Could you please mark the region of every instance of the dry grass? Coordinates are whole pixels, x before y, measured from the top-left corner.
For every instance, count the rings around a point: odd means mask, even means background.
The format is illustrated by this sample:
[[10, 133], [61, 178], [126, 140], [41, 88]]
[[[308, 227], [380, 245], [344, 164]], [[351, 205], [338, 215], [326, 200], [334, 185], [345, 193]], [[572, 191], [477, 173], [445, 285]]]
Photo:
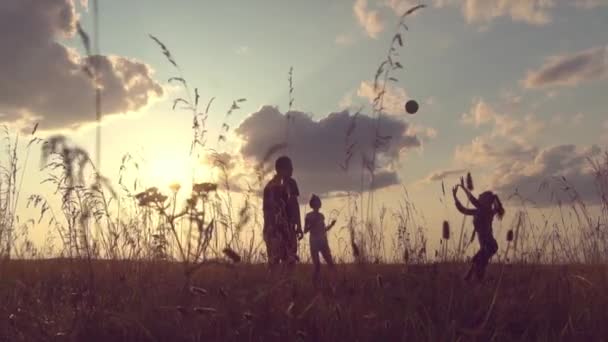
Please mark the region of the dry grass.
[[209, 266], [192, 279], [193, 285], [186, 293], [177, 284], [181, 276], [180, 265], [166, 262], [94, 261], [96, 283], [87, 286], [86, 263], [62, 258], [43, 261], [12, 261], [4, 264], [0, 280], [0, 297], [4, 301], [0, 313], [0, 341], [207, 341], [211, 340], [242, 341], [284, 341], [288, 340], [321, 341], [351, 340], [364, 341], [390, 341], [405, 340], [428, 341], [457, 340], [501, 341], [520, 340], [554, 341], [561, 340], [600, 340], [608, 335], [606, 306], [608, 302], [606, 295], [607, 269], [603, 266], [550, 266], [492, 265], [486, 285], [471, 285], [460, 280], [462, 264], [441, 264], [424, 266], [376, 265], [365, 268], [341, 265], [329, 286], [315, 290], [308, 280], [311, 271], [308, 266], [299, 266], [292, 279], [270, 279], [263, 265]]
[[[72, 145], [64, 136], [49, 137], [43, 146], [47, 182], [55, 186], [61, 205], [54, 209], [43, 195], [30, 195], [28, 203], [41, 211], [37, 223], [48, 223], [48, 229], [58, 235], [61, 243], [42, 254], [28, 240], [27, 225], [18, 223], [16, 211], [30, 147], [40, 142], [33, 129], [23, 164], [19, 162], [19, 139], [7, 134], [8, 164], [0, 167], [0, 256], [16, 256], [30, 260], [0, 260], [0, 341], [115, 341], [298, 340], [312, 341], [477, 340], [600, 340], [608, 335], [606, 307], [608, 238], [608, 158], [592, 160], [600, 201], [593, 207], [583, 200], [565, 178], [552, 180], [553, 190], [569, 194], [569, 202], [556, 202], [557, 214], [538, 207], [516, 194], [511, 198], [512, 222], [496, 236], [507, 243], [488, 272], [490, 278], [481, 285], [461, 281], [465, 258], [464, 218], [459, 232], [451, 230], [444, 184], [442, 201], [446, 211], [440, 231], [441, 244], [433, 257], [429, 250], [429, 226], [404, 187], [398, 206], [375, 208], [373, 181], [378, 150], [391, 141], [376, 129], [372, 156], [362, 156], [362, 174], [367, 172], [372, 183], [347, 196], [341, 219], [346, 236], [338, 242], [338, 271], [318, 289], [310, 283], [310, 265], [298, 265], [292, 277], [267, 274], [255, 235], [261, 233], [259, 193], [275, 153], [289, 147], [289, 120], [284, 141], [268, 147], [268, 153], [255, 169], [259, 184], [248, 186], [242, 206], [236, 208], [232, 196], [236, 190], [231, 182], [228, 163], [222, 148], [230, 134], [230, 117], [246, 99], [234, 99], [225, 113], [215, 149], [208, 148], [207, 123], [214, 97], [203, 107], [197, 87], [192, 89], [166, 44], [150, 35], [177, 73], [167, 82], [181, 84], [184, 95], [173, 100], [173, 109], [183, 109], [192, 114], [192, 140], [189, 148], [193, 159], [209, 153], [222, 178], [217, 183], [197, 183], [194, 172], [192, 190], [175, 185], [167, 195], [139, 180], [139, 160], [128, 153], [123, 158], [116, 192], [96, 170], [86, 151]], [[387, 84], [398, 81], [392, 73], [403, 67], [396, 59], [398, 49], [403, 46], [404, 18], [421, 6], [406, 12], [374, 79], [375, 98], [371, 114], [380, 121]], [[345, 158], [341, 166], [346, 172], [360, 143], [351, 139], [360, 113], [355, 113], [345, 133]], [[294, 102], [293, 68], [289, 70], [289, 119]], [[87, 35], [79, 28], [85, 46], [91, 44]], [[473, 191], [473, 178], [466, 176], [467, 187]], [[242, 231], [252, 232], [251, 240], [243, 240]], [[40, 257], [60, 256], [60, 259], [33, 260]], [[178, 193], [186, 195], [184, 201], [178, 200]]]

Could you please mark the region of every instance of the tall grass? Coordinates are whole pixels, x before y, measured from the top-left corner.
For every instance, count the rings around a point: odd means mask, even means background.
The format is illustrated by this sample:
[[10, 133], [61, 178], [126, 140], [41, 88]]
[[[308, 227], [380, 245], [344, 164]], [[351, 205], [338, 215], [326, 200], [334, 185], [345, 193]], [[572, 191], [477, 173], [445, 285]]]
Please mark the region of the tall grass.
[[[17, 238], [15, 234], [20, 225], [27, 232], [27, 222], [21, 222], [18, 213], [23, 185], [23, 182], [26, 176], [31, 149], [37, 146], [41, 141], [36, 135], [38, 125], [36, 124], [25, 142], [20, 142], [23, 138], [20, 132], [11, 135], [9, 128], [5, 125], [2, 126], [3, 142], [6, 154], [6, 160], [0, 161], [0, 258], [11, 258]], [[27, 247], [27, 250], [32, 250], [31, 242], [25, 233], [22, 243]], [[25, 150], [25, 154], [23, 162], [19, 160], [23, 150]]]
[[[140, 157], [124, 154], [115, 186], [103, 176], [87, 152], [62, 136], [49, 136], [42, 145], [44, 184], [53, 186], [55, 194], [21, 196], [30, 150], [41, 143], [34, 127], [26, 143], [21, 135], [4, 130], [7, 160], [0, 166], [0, 256], [4, 258], [61, 258], [47, 261], [3, 261], [0, 268], [0, 297], [5, 298], [0, 314], [0, 340], [213, 340], [354, 340], [523, 340], [596, 339], [605, 336], [605, 273], [597, 264], [605, 264], [608, 251], [608, 154], [590, 162], [597, 191], [596, 201], [586, 202], [565, 177], [550, 179], [539, 190], [569, 195], [563, 200], [554, 199], [554, 207], [539, 206], [515, 192], [510, 198], [512, 216], [505, 230], [495, 232], [502, 247], [497, 266], [491, 265], [489, 286], [465, 284], [459, 280], [460, 262], [465, 261], [467, 222], [463, 219], [457, 240], [448, 216], [445, 186], [442, 182], [444, 214], [442, 227], [431, 227], [404, 185], [394, 207], [376, 204], [374, 181], [379, 151], [392, 139], [383, 135], [380, 125], [387, 86], [398, 79], [392, 74], [403, 67], [396, 59], [397, 49], [403, 47], [404, 19], [422, 6], [414, 7], [403, 15], [385, 58], [375, 73], [372, 113], [376, 120], [372, 156], [361, 156], [361, 191], [346, 194], [344, 208], [331, 214], [342, 215], [344, 235], [338, 238], [337, 258], [342, 264], [326, 287], [312, 288], [303, 274], [310, 272], [306, 265], [298, 266], [293, 281], [269, 279], [260, 263], [265, 261], [258, 237], [261, 233], [259, 193], [272, 168], [271, 158], [289, 146], [289, 129], [294, 100], [293, 68], [288, 71], [289, 99], [285, 141], [272, 145], [255, 169], [257, 183], [244, 187], [231, 180], [230, 156], [224, 149], [231, 133], [231, 116], [246, 99], [236, 96], [224, 113], [215, 146], [210, 147], [207, 123], [215, 97], [203, 104], [197, 87], [193, 89], [167, 45], [155, 36], [150, 36], [177, 73], [166, 82], [180, 85], [184, 94], [174, 99], [172, 109], [191, 113], [192, 142], [184, 148], [193, 159], [207, 158], [219, 176], [212, 182], [203, 182], [193, 169], [191, 187], [174, 183], [167, 192], [142, 181]], [[39, 253], [27, 235], [34, 224], [45, 226], [59, 237], [59, 245]], [[348, 172], [359, 143], [352, 135], [362, 111], [357, 111], [345, 133], [345, 157], [341, 167]], [[21, 222], [18, 212], [22, 198], [39, 213], [34, 221]], [[439, 250], [432, 254], [433, 237], [440, 235]], [[379, 264], [353, 268], [348, 262]], [[559, 264], [590, 264], [591, 266], [555, 266]], [[467, 176], [468, 188], [473, 191], [472, 176]], [[86, 46], [89, 36], [80, 28]]]

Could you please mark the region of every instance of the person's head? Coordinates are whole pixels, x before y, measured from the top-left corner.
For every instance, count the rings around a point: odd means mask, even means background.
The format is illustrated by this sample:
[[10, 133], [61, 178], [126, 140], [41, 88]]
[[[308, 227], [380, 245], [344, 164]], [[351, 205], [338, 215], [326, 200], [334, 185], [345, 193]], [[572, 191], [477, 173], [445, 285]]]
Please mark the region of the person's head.
[[502, 203], [497, 195], [490, 191], [486, 191], [479, 195], [479, 202], [481, 206], [485, 209], [491, 210], [497, 215], [499, 219], [502, 219], [505, 213], [504, 207], [503, 207]]
[[276, 160], [275, 165], [275, 169], [278, 175], [282, 177], [283, 178], [289, 178], [292, 176], [293, 172], [293, 167], [292, 162], [290, 158], [286, 156], [281, 156]]
[[319, 210], [320, 209], [322, 204], [321, 201], [321, 200], [317, 195], [313, 194], [309, 202], [310, 207], [315, 210]]

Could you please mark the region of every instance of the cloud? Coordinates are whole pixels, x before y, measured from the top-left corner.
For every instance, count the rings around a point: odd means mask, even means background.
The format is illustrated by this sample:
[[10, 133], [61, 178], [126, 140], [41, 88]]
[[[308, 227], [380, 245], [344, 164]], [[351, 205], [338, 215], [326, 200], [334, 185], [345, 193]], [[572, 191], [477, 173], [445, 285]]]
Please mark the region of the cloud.
[[246, 55], [250, 53], [250, 48], [247, 46], [240, 46], [235, 50], [236, 54], [241, 55]]
[[338, 107], [341, 109], [348, 110], [346, 109], [351, 109], [353, 105], [353, 92], [350, 92], [346, 94], [339, 100]]
[[[386, 18], [381, 14], [380, 10], [384, 8], [390, 8], [395, 15], [400, 16], [410, 9], [420, 3], [410, 0], [373, 0], [369, 3], [368, 0], [355, 0], [353, 8], [353, 12], [360, 26], [363, 27], [369, 37], [373, 38], [377, 38], [380, 33], [383, 32], [386, 26], [385, 22]], [[370, 7], [374, 7], [376, 9], [370, 9]], [[416, 13], [411, 14], [416, 16]]]
[[438, 136], [438, 131], [434, 128], [419, 124], [410, 124], [408, 131], [411, 135], [414, 135], [418, 136], [421, 141], [425, 142], [429, 140], [434, 139]]
[[582, 9], [592, 9], [599, 6], [608, 5], [608, 1], [604, 0], [433, 0], [433, 6], [439, 8], [451, 6], [459, 6], [465, 19], [469, 23], [477, 23], [486, 24], [497, 18], [503, 17], [507, 17], [516, 22], [524, 22], [530, 24], [539, 26], [549, 24], [552, 20], [551, 11], [559, 4], [565, 4]]
[[[371, 156], [376, 120], [363, 114], [355, 116], [345, 111], [330, 114], [316, 122], [309, 115], [299, 112], [291, 112], [292, 121], [289, 126], [289, 150], [278, 153], [287, 153], [293, 158], [295, 170], [294, 176], [298, 181], [303, 194], [312, 192], [317, 193], [328, 193], [361, 190], [361, 171], [362, 155]], [[248, 116], [234, 132], [241, 141], [240, 153], [244, 159], [251, 163], [257, 164], [261, 162], [271, 147], [285, 141], [286, 127], [286, 116], [275, 107], [266, 106]], [[395, 166], [404, 153], [413, 148], [419, 147], [421, 143], [416, 136], [408, 133], [409, 125], [404, 121], [393, 117], [383, 116], [380, 122], [381, 135], [392, 137], [389, 144], [378, 150], [375, 188], [381, 188], [400, 183]], [[353, 156], [350, 160], [348, 171], [344, 171], [341, 166], [346, 159], [348, 144], [345, 140], [347, 132], [354, 121], [355, 125], [349, 141], [354, 141]]]
[[385, 2], [386, 6], [387, 6], [393, 10], [396, 15], [400, 16], [408, 10], [413, 7], [419, 4], [421, 2], [410, 0], [386, 0]]
[[585, 115], [581, 112], [575, 113], [577, 114], [567, 116], [565, 119], [564, 116], [559, 114], [552, 116], [551, 121], [550, 119], [550, 124], [555, 126], [564, 125], [577, 126], [582, 124], [585, 119]]
[[499, 137], [506, 138], [512, 141], [521, 142], [531, 137], [535, 136], [546, 127], [545, 123], [539, 120], [532, 114], [525, 115], [522, 119], [513, 115], [501, 114], [496, 111], [493, 107], [482, 99], [475, 99], [470, 112], [462, 114], [461, 121], [465, 124], [472, 125], [478, 128], [483, 125], [490, 124], [493, 126], [490, 134], [491, 137]]
[[506, 16], [510, 17], [513, 21], [529, 23], [535, 25], [544, 25], [551, 21], [549, 10], [555, 6], [555, 1], [551, 0], [434, 0], [433, 5], [438, 8], [450, 6], [459, 6], [467, 23], [488, 23], [497, 18]]
[[[579, 193], [583, 199], [594, 202], [598, 200], [594, 183], [594, 176], [588, 159], [597, 157], [601, 152], [598, 146], [579, 146], [568, 144], [540, 147], [531, 143], [546, 124], [529, 115], [522, 118], [498, 113], [491, 105], [480, 99], [475, 101], [471, 111], [463, 116], [463, 122], [478, 127], [482, 125], [491, 125], [490, 131], [474, 138], [469, 144], [457, 146], [454, 152], [455, 165], [465, 168], [477, 168], [479, 172], [487, 176], [482, 177], [491, 189], [506, 197], [516, 192], [542, 206], [555, 204], [557, 200], [567, 200], [568, 196], [556, 181], [564, 177]], [[572, 125], [583, 119], [582, 114], [571, 119]], [[539, 191], [543, 184], [551, 185], [543, 191]]]
[[535, 25], [543, 25], [549, 23], [551, 20], [548, 10], [554, 6], [554, 2], [551, 0], [486, 0], [467, 0], [463, 8], [463, 12], [466, 20], [470, 23], [479, 22], [489, 22], [496, 17], [509, 16], [514, 21], [524, 22]]
[[335, 39], [335, 43], [338, 45], [345, 46], [349, 46], [353, 44], [354, 44], [355, 40], [351, 35], [342, 34], [338, 34]]
[[430, 174], [425, 178], [425, 182], [429, 183], [432, 182], [438, 181], [442, 181], [446, 178], [456, 176], [462, 175], [468, 171], [465, 169], [445, 169], [447, 170], [442, 170], [436, 171]]
[[608, 5], [608, 1], [606, 0], [575, 0], [573, 4], [575, 7], [585, 9], [592, 9], [600, 6], [604, 6]]
[[161, 86], [152, 79], [152, 71], [148, 65], [131, 59], [117, 56], [96, 56], [89, 59], [78, 54], [75, 50], [63, 45], [58, 41], [73, 38], [78, 17], [72, 0], [8, 0], [0, 2], [0, 39], [3, 43], [3, 50], [0, 56], [0, 113], [4, 114], [1, 120], [12, 124], [21, 122], [38, 121], [42, 129], [48, 130], [74, 128], [95, 120], [94, 112], [95, 86], [92, 80], [81, 70], [87, 61], [99, 63], [99, 83], [102, 88], [102, 109], [105, 114], [125, 113], [138, 110], [163, 94]]
[[[600, 200], [594, 181], [594, 173], [589, 162], [589, 158], [597, 158], [601, 153], [601, 149], [596, 145], [582, 147], [574, 145], [557, 145], [542, 149], [532, 158], [526, 160], [514, 159], [510, 163], [506, 161], [497, 166], [492, 175], [493, 188], [500, 193], [507, 194], [516, 191], [524, 197], [532, 200], [541, 206], [555, 204], [557, 200], [565, 201], [570, 199], [559, 180], [564, 178], [572, 188], [576, 190], [583, 200], [596, 203]], [[546, 191], [543, 191], [543, 184], [547, 184]]]
[[584, 117], [585, 117], [583, 113], [580, 112], [576, 114], [571, 118], [571, 121], [572, 125], [580, 125], [584, 119]]
[[538, 153], [538, 149], [534, 146], [529, 145], [524, 143], [512, 142], [507, 143], [506, 146], [500, 145], [493, 139], [487, 136], [480, 136], [473, 139], [471, 143], [463, 146], [457, 146], [454, 155], [454, 159], [460, 163], [468, 166], [483, 167], [501, 164], [506, 161], [510, 162], [514, 160], [528, 160]]
[[[384, 96], [384, 103], [383, 105], [386, 113], [397, 115], [404, 114], [405, 110], [404, 106], [409, 97], [405, 89], [388, 84]], [[374, 91], [373, 82], [369, 81], [362, 81], [357, 90], [357, 96], [367, 99], [371, 105], [378, 94]]]
[[538, 71], [528, 71], [527, 76], [522, 82], [525, 87], [531, 89], [538, 88], [562, 86], [575, 86], [583, 82], [608, 78], [608, 46], [605, 47], [601, 46], [582, 51], [572, 55], [549, 57]]
[[555, 7], [556, 1], [552, 0], [434, 0], [432, 3], [435, 8], [453, 7], [459, 7], [467, 23], [474, 24], [487, 24], [497, 18], [504, 17], [508, 17], [512, 20], [518, 22], [523, 22], [534, 25], [544, 25], [550, 23], [552, 19], [550, 10]]
[[[436, 8], [459, 7], [467, 23], [480, 25], [487, 30], [487, 24], [498, 18], [507, 17], [516, 22], [522, 22], [532, 25], [539, 26], [546, 25], [552, 22], [552, 10], [559, 4], [564, 4], [586, 10], [608, 5], [608, 0], [432, 0], [431, 5]], [[369, 10], [368, 6], [379, 8], [390, 8], [396, 16], [401, 16], [405, 11], [419, 3], [418, 1], [408, 0], [373, 0], [369, 2], [365, 0], [356, 0], [353, 9], [360, 25], [365, 28], [370, 37], [376, 38], [378, 34], [384, 30], [386, 20], [378, 10]]]
[[360, 26], [362, 26], [366, 32], [369, 37], [373, 38], [377, 38], [379, 34], [384, 30], [384, 24], [381, 19], [378, 10], [372, 10], [368, 9], [368, 0], [356, 0], [353, 8], [354, 14]]

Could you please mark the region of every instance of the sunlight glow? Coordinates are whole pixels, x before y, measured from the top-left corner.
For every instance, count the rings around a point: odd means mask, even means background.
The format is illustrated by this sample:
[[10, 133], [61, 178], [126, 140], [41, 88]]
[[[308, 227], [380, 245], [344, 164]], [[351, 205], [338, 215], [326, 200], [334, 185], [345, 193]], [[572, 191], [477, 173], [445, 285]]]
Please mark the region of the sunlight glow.
[[169, 191], [171, 185], [178, 183], [181, 187], [181, 191], [186, 191], [191, 188], [193, 174], [197, 182], [202, 178], [209, 178], [211, 175], [211, 170], [207, 165], [200, 163], [196, 163], [194, 159], [187, 155], [164, 153], [161, 154], [155, 154], [149, 161], [147, 182], [149, 186], [155, 186], [164, 191]]

